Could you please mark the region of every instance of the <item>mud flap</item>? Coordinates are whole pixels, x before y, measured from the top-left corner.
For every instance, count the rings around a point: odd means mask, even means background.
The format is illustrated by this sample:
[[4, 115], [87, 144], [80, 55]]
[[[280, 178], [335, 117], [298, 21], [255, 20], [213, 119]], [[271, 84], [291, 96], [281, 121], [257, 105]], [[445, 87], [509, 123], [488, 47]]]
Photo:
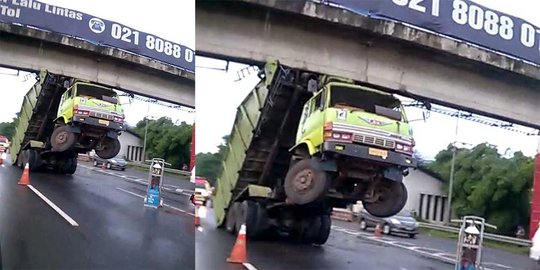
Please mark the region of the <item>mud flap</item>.
[[391, 167], [384, 170], [383, 173], [384, 178], [388, 179], [393, 181], [400, 182], [402, 181], [403, 177], [402, 171], [395, 167]]

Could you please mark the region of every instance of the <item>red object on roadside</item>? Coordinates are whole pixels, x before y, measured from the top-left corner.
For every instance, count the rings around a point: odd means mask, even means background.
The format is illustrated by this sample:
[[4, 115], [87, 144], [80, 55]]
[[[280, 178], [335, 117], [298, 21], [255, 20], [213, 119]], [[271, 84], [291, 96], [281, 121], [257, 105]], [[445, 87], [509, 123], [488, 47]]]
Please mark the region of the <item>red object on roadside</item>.
[[190, 166], [189, 168], [190, 172], [194, 170], [193, 169], [195, 165], [195, 161], [196, 157], [195, 152], [195, 123], [193, 124], [192, 133], [192, 138], [191, 149]]
[[532, 239], [535, 233], [538, 229], [538, 224], [540, 220], [540, 153], [537, 153], [535, 160], [535, 164], [533, 180], [532, 200], [531, 205], [530, 220], [529, 235], [529, 239]]

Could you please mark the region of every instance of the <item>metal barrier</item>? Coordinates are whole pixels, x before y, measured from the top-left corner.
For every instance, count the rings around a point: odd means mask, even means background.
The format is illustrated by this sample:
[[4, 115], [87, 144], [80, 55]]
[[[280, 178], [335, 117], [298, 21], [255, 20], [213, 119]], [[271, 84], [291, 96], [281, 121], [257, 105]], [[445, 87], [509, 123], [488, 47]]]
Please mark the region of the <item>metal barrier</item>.
[[[169, 168], [165, 168], [164, 171], [167, 172], [183, 175], [188, 176], [190, 176], [192, 172], [180, 170]], [[149, 169], [150, 165], [148, 164], [143, 163], [127, 162], [128, 165], [130, 165], [144, 168]]]
[[[519, 246], [532, 247], [532, 241], [527, 239], [522, 239], [494, 234], [488, 233], [484, 233], [484, 239], [487, 239], [504, 243], [517, 245]], [[459, 234], [459, 228], [448, 226], [441, 225], [437, 224], [426, 223], [420, 222], [419, 225], [421, 227], [431, 229], [444, 231]]]
[[347, 209], [337, 208], [333, 208], [332, 211], [331, 218], [334, 219], [346, 221], [350, 221], [349, 222], [353, 221], [353, 212]]

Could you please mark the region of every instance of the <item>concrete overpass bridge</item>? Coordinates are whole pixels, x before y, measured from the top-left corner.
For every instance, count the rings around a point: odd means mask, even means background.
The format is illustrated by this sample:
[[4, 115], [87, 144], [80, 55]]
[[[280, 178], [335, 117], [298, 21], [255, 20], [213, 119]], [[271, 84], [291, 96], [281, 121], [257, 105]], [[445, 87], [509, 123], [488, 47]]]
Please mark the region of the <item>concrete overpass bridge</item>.
[[383, 90], [464, 110], [535, 128], [540, 128], [540, 114], [537, 109], [540, 102], [540, 67], [459, 41], [397, 23], [366, 17], [337, 7], [306, 1], [239, 0], [234, 2], [198, 1], [196, 6], [197, 46], [197, 55], [225, 59], [253, 64], [260, 64], [270, 57], [279, 59], [283, 64], [291, 67], [352, 78]]
[[43, 30], [4, 23], [0, 23], [0, 66], [33, 72], [45, 68], [54, 73], [83, 79], [107, 85], [122, 90], [190, 107], [195, 107], [195, 75], [179, 68], [142, 56], [130, 53], [116, 48], [99, 46], [83, 40]]

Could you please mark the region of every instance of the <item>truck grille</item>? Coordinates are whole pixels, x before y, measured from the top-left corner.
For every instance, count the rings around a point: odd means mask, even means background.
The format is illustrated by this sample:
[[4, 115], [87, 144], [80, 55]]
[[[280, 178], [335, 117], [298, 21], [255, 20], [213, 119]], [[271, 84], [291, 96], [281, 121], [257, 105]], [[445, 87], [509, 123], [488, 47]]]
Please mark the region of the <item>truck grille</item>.
[[112, 115], [101, 113], [96, 112], [92, 112], [91, 111], [90, 116], [98, 118], [110, 120], [114, 120], [114, 116]]
[[360, 143], [378, 146], [386, 148], [391, 148], [392, 150], [395, 146], [395, 141], [379, 138], [372, 136], [359, 134], [355, 134], [354, 137], [354, 141], [358, 143]]

